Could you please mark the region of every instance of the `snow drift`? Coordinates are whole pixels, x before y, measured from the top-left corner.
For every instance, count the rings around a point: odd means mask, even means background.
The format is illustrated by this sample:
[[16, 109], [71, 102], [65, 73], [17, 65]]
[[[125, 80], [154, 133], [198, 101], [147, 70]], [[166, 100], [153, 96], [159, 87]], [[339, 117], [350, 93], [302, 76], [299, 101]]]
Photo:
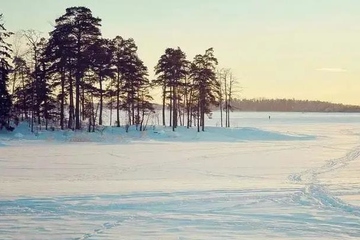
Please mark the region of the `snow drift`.
[[[37, 140], [49, 142], [87, 142], [110, 143], [125, 143], [133, 141], [156, 141], [187, 142], [191, 141], [212, 142], [226, 142], [249, 141], [283, 141], [306, 140], [313, 140], [316, 136], [307, 135], [303, 135], [264, 130], [257, 128], [251, 128], [247, 127], [241, 128], [229, 128], [207, 127], [205, 132], [197, 132], [197, 128], [178, 127], [174, 133], [170, 127], [157, 126], [153, 126], [145, 131], [141, 132], [136, 130], [135, 127], [131, 127], [127, 133], [124, 127], [104, 127], [100, 130], [93, 132], [80, 131], [62, 130], [48, 131], [50, 130], [39, 130], [34, 133], [31, 132], [27, 124], [23, 123], [18, 126], [13, 132], [3, 133], [0, 134], [0, 139], [9, 141], [16, 140]], [[0, 146], [3, 144], [0, 141]]]

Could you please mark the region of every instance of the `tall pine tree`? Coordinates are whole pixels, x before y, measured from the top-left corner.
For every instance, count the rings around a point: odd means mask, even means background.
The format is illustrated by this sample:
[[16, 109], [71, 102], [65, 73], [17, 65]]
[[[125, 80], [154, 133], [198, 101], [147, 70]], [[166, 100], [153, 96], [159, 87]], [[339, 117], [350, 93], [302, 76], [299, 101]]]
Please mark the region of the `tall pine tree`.
[[106, 39], [99, 39], [89, 48], [91, 53], [91, 62], [90, 66], [91, 70], [95, 73], [99, 87], [96, 89], [98, 94], [96, 94], [99, 99], [100, 103], [99, 110], [99, 125], [103, 125], [103, 113], [105, 90], [105, 82], [111, 78], [114, 78], [115, 74], [115, 70], [112, 66], [112, 56], [113, 58], [112, 49], [112, 45], [110, 40]]
[[121, 101], [124, 97], [125, 91], [124, 93], [125, 76], [128, 70], [129, 64], [128, 65], [129, 60], [133, 58], [137, 51], [137, 47], [133, 39], [124, 39], [120, 36], [116, 36], [112, 41], [112, 48], [113, 56], [112, 63], [115, 70], [115, 74], [111, 82], [112, 95], [116, 98], [116, 106], [115, 104], [116, 112], [116, 117], [117, 127], [120, 127], [120, 111], [122, 107]]
[[5, 125], [9, 119], [10, 115], [11, 107], [12, 103], [11, 101], [11, 97], [7, 89], [7, 85], [9, 80], [9, 72], [10, 66], [8, 62], [10, 58], [11, 49], [11, 45], [6, 42], [6, 40], [12, 33], [7, 31], [3, 23], [2, 18], [2, 14], [0, 14], [0, 129]]
[[[68, 48], [66, 52], [60, 52], [63, 54], [68, 54], [68, 61], [73, 69], [73, 73], [69, 73], [74, 75], [75, 81], [75, 107], [74, 111], [75, 123], [75, 129], [81, 129], [80, 118], [80, 100], [81, 88], [83, 85], [83, 80], [85, 73], [90, 66], [90, 57], [91, 55], [89, 49], [97, 40], [101, 35], [100, 28], [99, 30], [101, 19], [100, 19], [93, 16], [91, 10], [85, 7], [72, 7], [66, 9], [66, 13], [56, 20], [55, 30], [50, 34], [54, 37], [61, 40], [57, 41], [53, 41], [53, 43], [58, 44], [66, 43], [65, 46], [61, 46], [61, 50], [65, 47]], [[70, 81], [70, 88], [73, 88], [72, 81]], [[59, 54], [58, 58], [64, 57]], [[72, 101], [72, 96], [70, 96], [70, 101]]]
[[220, 85], [216, 77], [215, 67], [218, 63], [217, 59], [215, 58], [213, 49], [209, 47], [203, 55], [200, 54], [195, 56], [194, 60], [191, 67], [191, 76], [193, 80], [193, 86], [197, 92], [197, 121], [198, 131], [200, 131], [200, 125], [203, 132], [205, 129], [205, 114], [212, 112], [210, 108], [212, 104], [213, 105], [217, 104], [218, 95], [220, 94]]
[[[159, 86], [162, 86], [163, 94], [163, 112], [162, 110], [163, 118], [163, 125], [165, 125], [165, 101], [167, 97], [167, 92], [169, 92], [170, 108], [170, 124], [173, 128], [173, 132], [179, 123], [177, 123], [178, 117], [179, 103], [180, 99], [179, 88], [183, 86], [183, 81], [187, 74], [187, 67], [189, 63], [186, 59], [185, 53], [179, 48], [175, 49], [171, 48], [167, 48], [165, 52], [160, 58], [155, 68], [155, 74], [159, 76], [153, 83]], [[166, 90], [169, 89], [169, 91]]]

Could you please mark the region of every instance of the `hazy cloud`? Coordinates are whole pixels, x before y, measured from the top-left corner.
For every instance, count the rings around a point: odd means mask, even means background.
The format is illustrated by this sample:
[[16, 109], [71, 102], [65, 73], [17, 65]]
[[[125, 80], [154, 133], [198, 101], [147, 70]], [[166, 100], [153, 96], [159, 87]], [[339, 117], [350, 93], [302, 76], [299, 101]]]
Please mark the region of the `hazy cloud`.
[[347, 72], [347, 70], [342, 68], [320, 68], [318, 69], [317, 70], [317, 71], [332, 72]]

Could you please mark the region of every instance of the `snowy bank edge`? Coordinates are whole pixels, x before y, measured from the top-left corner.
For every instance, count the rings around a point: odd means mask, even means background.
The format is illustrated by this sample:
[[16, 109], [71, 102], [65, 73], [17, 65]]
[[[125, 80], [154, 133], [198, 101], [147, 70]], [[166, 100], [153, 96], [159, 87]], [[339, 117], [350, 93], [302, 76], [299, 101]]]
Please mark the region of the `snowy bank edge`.
[[231, 142], [260, 141], [264, 142], [271, 141], [294, 141], [315, 140], [316, 136], [310, 135], [276, 132], [278, 131], [270, 131], [257, 128], [244, 127], [242, 128], [231, 128], [207, 127], [205, 132], [197, 132], [195, 128], [178, 127], [174, 133], [170, 127], [157, 126], [142, 132], [137, 131], [131, 127], [127, 133], [124, 128], [106, 127], [104, 131], [91, 133], [83, 131], [78, 132], [69, 130], [47, 131], [39, 131], [35, 134], [30, 132], [28, 127], [21, 126], [12, 133], [0, 133], [0, 147], [7, 146], [4, 142], [25, 141], [38, 140], [50, 143], [75, 143], [73, 142], [86, 143], [113, 144], [130, 143], [135, 141], [176, 142]]

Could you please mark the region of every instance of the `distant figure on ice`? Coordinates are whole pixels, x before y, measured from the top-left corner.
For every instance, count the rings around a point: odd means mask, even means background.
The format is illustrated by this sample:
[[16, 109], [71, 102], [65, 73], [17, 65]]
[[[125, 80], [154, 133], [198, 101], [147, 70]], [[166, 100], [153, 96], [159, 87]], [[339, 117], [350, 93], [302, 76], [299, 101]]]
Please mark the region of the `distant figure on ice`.
[[269, 114], [269, 120], [271, 118]]

